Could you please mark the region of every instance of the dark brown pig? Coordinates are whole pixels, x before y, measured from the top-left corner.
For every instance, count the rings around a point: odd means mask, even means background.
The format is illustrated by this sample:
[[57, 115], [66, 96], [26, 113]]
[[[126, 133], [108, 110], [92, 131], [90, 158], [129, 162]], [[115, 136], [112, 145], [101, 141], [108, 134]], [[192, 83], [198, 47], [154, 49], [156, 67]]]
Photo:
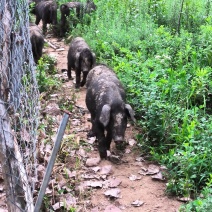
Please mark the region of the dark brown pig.
[[92, 125], [91, 134], [96, 136], [99, 144], [99, 153], [101, 158], [107, 158], [107, 150], [109, 150], [112, 139], [113, 139], [118, 149], [122, 149], [125, 147], [125, 143], [124, 138], [127, 125], [127, 117], [130, 117], [134, 122], [134, 112], [129, 104], [125, 104], [125, 92], [123, 87], [113, 70], [112, 70], [105, 65], [98, 65], [91, 69], [88, 75], [86, 84], [87, 88], [86, 97], [86, 104], [88, 109], [91, 114], [91, 119]]
[[57, 6], [56, 2], [52, 1], [40, 1], [42, 2], [38, 2], [35, 7], [35, 11], [36, 19], [35, 24], [38, 25], [41, 19], [43, 23], [43, 31], [44, 35], [47, 29], [47, 24], [53, 24], [55, 26], [57, 23]]
[[[71, 10], [76, 9], [76, 16], [79, 20], [80, 19], [80, 15], [81, 9], [83, 6], [84, 5], [80, 2], [66, 2], [68, 3], [61, 4], [60, 9], [61, 14], [60, 25], [60, 35], [63, 36], [64, 36], [67, 31], [68, 31], [70, 27], [68, 22], [67, 19], [69, 17], [70, 13]], [[72, 21], [75, 28], [76, 24], [76, 20], [73, 19]]]
[[44, 46], [44, 38], [42, 34], [41, 29], [36, 25], [30, 25], [30, 39], [32, 47], [33, 58], [34, 58], [35, 63], [37, 63], [39, 59], [40, 59], [42, 55], [42, 51]]
[[73, 26], [76, 27], [76, 23], [80, 20], [82, 20], [83, 17], [85, 13], [89, 14], [94, 11], [95, 11], [97, 7], [96, 6], [93, 1], [89, 0], [87, 0], [87, 2], [85, 4], [80, 2], [69, 2], [62, 4], [61, 3], [60, 10], [61, 14], [60, 27], [61, 28], [60, 31], [61, 36], [64, 36], [65, 34], [69, 29], [68, 21], [67, 20], [70, 14], [70, 10], [71, 11], [75, 10], [76, 12], [76, 16], [78, 20], [78, 21], [74, 20], [74, 17], [72, 20]]
[[97, 7], [92, 0], [87, 0], [87, 1], [84, 7], [85, 7], [84, 12], [85, 13], [89, 14], [94, 11], [96, 11]]
[[[68, 60], [68, 72], [67, 70], [68, 77], [69, 79], [73, 79], [71, 75], [71, 69], [74, 69], [75, 71], [76, 79], [76, 83], [75, 88], [78, 88], [84, 86], [86, 82], [86, 78], [88, 73], [95, 63], [96, 58], [94, 53], [93, 53], [88, 45], [83, 38], [79, 37], [75, 37], [71, 42], [69, 49], [67, 58]], [[81, 82], [81, 73], [83, 74], [83, 78]]]

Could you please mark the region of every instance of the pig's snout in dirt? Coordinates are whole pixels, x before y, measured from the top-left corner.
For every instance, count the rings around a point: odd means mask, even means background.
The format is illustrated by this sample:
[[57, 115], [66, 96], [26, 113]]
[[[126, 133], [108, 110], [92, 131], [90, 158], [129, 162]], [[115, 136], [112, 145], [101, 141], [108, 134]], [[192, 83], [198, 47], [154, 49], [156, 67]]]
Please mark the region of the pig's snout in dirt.
[[114, 140], [116, 147], [118, 150], [124, 150], [126, 147], [126, 142], [123, 137], [116, 137]]

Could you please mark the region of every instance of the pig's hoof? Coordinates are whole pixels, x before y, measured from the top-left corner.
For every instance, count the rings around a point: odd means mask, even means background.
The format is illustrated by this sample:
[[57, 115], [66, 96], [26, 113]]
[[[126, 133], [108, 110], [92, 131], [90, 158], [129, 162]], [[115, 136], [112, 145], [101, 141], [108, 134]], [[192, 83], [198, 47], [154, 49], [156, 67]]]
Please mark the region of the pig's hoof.
[[83, 87], [85, 84], [85, 82], [81, 82], [80, 86]]
[[67, 69], [61, 69], [61, 71], [62, 73], [67, 71]]
[[90, 137], [95, 137], [95, 133], [93, 131], [89, 131], [87, 134], [88, 139]]
[[100, 154], [100, 158], [103, 159], [107, 159], [107, 152], [105, 151], [106, 152], [102, 152], [98, 153]]
[[108, 158], [108, 161], [109, 159], [112, 163], [116, 164], [120, 164], [121, 162], [121, 160], [119, 156], [114, 155], [110, 155]]

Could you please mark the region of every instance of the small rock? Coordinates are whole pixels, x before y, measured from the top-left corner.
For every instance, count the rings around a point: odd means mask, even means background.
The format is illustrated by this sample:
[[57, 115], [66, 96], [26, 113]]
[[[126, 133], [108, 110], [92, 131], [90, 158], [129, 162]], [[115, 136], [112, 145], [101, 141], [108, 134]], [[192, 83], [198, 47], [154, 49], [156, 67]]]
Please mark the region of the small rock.
[[100, 163], [101, 159], [99, 157], [97, 158], [91, 158], [87, 159], [86, 164], [86, 166], [91, 167], [92, 166], [96, 166]]
[[139, 207], [143, 205], [144, 203], [144, 202], [139, 200], [135, 200], [135, 201], [131, 203], [134, 207]]

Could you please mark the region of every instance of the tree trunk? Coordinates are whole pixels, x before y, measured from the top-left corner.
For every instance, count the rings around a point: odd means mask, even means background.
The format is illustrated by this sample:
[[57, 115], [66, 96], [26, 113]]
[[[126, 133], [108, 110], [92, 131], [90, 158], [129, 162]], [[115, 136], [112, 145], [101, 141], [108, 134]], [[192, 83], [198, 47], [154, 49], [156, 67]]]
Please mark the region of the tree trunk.
[[180, 35], [181, 19], [183, 9], [184, 1], [185, 0], [182, 0], [181, 5], [180, 12], [179, 16], [177, 29], [177, 33]]

